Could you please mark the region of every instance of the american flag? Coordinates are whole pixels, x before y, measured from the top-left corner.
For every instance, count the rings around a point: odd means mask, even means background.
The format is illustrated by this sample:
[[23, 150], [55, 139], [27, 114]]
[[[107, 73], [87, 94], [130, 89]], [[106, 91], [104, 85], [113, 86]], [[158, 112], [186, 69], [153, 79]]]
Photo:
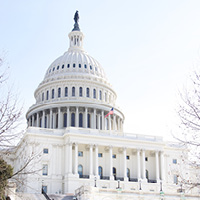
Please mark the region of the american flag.
[[105, 117], [106, 119], [110, 114], [111, 116], [114, 112], [114, 108], [112, 108]]

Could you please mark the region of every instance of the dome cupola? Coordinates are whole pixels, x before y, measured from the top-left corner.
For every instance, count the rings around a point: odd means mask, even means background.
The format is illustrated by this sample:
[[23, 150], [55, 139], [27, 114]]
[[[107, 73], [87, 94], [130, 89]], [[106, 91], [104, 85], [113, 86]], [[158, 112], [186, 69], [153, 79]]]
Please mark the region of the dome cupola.
[[[104, 71], [99, 62], [88, 54], [83, 48], [83, 43], [84, 35], [80, 30], [78, 22], [79, 20], [79, 15], [77, 10], [74, 17], [75, 24], [73, 29], [69, 34], [69, 47], [68, 51], [54, 61], [47, 70], [43, 81], [39, 85], [34, 94], [35, 95], [36, 103], [30, 107], [26, 115], [29, 127], [30, 126], [52, 129], [64, 129], [68, 127], [90, 128], [102, 130], [113, 130], [118, 132], [122, 132], [123, 128], [124, 115], [115, 104], [117, 96], [111, 85], [107, 79]], [[107, 118], [103, 117], [109, 112], [112, 107], [114, 107], [114, 113]]]

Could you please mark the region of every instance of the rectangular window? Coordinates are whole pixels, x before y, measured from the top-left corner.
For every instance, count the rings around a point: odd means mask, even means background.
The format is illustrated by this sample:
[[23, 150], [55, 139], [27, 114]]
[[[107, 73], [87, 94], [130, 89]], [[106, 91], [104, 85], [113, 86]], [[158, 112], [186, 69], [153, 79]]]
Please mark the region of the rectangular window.
[[48, 174], [48, 165], [47, 164], [43, 164], [43, 168], [42, 173], [43, 176], [47, 176]]
[[116, 154], [112, 154], [114, 155], [111, 157], [116, 158]]
[[48, 154], [48, 148], [44, 148], [43, 151], [44, 154]]
[[148, 161], [148, 157], [145, 157], [145, 161]]
[[177, 164], [177, 159], [173, 159], [173, 164]]
[[81, 151], [79, 151], [78, 154], [79, 157], [83, 157], [83, 152]]
[[130, 158], [129, 154], [128, 156], [127, 154], [126, 159], [129, 160]]
[[98, 157], [103, 157], [103, 154], [102, 153], [98, 153]]
[[174, 181], [174, 184], [178, 184], [178, 177], [175, 173], [173, 177]]

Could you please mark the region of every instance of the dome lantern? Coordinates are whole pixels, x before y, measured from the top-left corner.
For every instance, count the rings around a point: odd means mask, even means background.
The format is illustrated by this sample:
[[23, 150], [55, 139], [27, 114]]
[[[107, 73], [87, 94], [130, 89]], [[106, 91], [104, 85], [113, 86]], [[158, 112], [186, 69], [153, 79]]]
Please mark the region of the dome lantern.
[[83, 49], [83, 40], [84, 36], [83, 34], [80, 30], [78, 22], [79, 18], [79, 15], [77, 10], [74, 16], [74, 20], [75, 22], [74, 27], [72, 31], [72, 32], [69, 33], [70, 46], [69, 50], [76, 48], [79, 49]]

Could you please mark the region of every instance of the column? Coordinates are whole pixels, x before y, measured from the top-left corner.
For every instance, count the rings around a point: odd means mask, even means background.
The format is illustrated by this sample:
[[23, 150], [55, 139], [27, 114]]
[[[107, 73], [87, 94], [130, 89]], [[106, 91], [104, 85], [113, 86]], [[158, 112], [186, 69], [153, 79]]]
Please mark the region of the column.
[[90, 145], [90, 169], [89, 167], [90, 173], [90, 178], [94, 177], [93, 176], [93, 145]]
[[120, 118], [118, 116], [118, 131], [120, 131]]
[[127, 174], [127, 165], [126, 152], [126, 148], [123, 149], [123, 155], [124, 153], [123, 157], [124, 163], [124, 181], [128, 181]]
[[61, 129], [61, 108], [58, 108], [58, 129]]
[[114, 147], [110, 146], [109, 151], [109, 156], [110, 164], [109, 162], [110, 166], [110, 171], [109, 172], [110, 180], [114, 180], [113, 171], [113, 148]]
[[142, 150], [142, 179], [145, 180], [146, 178], [146, 172], [145, 159], [145, 150]]
[[49, 113], [47, 116], [47, 128], [49, 128]]
[[121, 130], [123, 133], [123, 120], [121, 120]]
[[137, 149], [137, 174], [138, 182], [141, 178], [141, 164], [140, 161], [141, 163], [140, 158], [140, 149]]
[[56, 127], [56, 113], [53, 113], [53, 123], [52, 121], [53, 125], [52, 128], [55, 129]]
[[94, 109], [93, 118], [93, 128], [96, 129], [96, 109]]
[[78, 173], [78, 145], [79, 144], [75, 143], [75, 147], [74, 151], [75, 149], [74, 156], [74, 174], [77, 175]]
[[31, 126], [31, 117], [29, 117], [28, 120], [28, 126]]
[[70, 127], [70, 111], [68, 106], [67, 109], [67, 127]]
[[34, 126], [34, 113], [32, 116], [32, 122], [31, 126]]
[[116, 115], [114, 113], [113, 118], [113, 130], [116, 131]]
[[68, 172], [70, 174], [72, 174], [72, 143], [69, 143], [68, 148], [69, 148], [68, 151], [68, 167], [69, 165]]
[[111, 131], [111, 115], [109, 115], [108, 118], [109, 121], [108, 122], [109, 129], [107, 129]]
[[43, 109], [42, 120], [42, 128], [45, 128], [45, 111]]
[[97, 117], [97, 129], [100, 130], [100, 114], [98, 114]]
[[36, 122], [36, 126], [39, 127], [39, 113], [37, 113], [36, 119], [37, 117]]
[[53, 112], [51, 108], [50, 110], [50, 128], [54, 127], [52, 125], [52, 118]]
[[76, 114], [75, 127], [79, 127], [79, 109], [80, 108], [76, 107]]
[[161, 166], [160, 164], [161, 174], [161, 180], [164, 181], [165, 179], [165, 172], [164, 159], [164, 153], [162, 150], [160, 153], [160, 162]]
[[65, 164], [64, 168], [65, 172], [65, 176], [67, 176], [69, 170], [69, 166], [68, 155], [68, 144], [65, 144], [64, 147], [64, 152], [65, 150], [64, 155], [64, 160]]
[[95, 176], [98, 177], [98, 145], [95, 145]]
[[159, 181], [159, 164], [158, 151], [155, 152], [156, 168], [156, 180], [158, 184]]
[[101, 112], [102, 122], [102, 130], [105, 130], [105, 122], [104, 111]]
[[84, 127], [87, 128], [87, 123], [88, 125], [87, 118], [88, 110], [89, 109], [85, 108], [85, 123]]

